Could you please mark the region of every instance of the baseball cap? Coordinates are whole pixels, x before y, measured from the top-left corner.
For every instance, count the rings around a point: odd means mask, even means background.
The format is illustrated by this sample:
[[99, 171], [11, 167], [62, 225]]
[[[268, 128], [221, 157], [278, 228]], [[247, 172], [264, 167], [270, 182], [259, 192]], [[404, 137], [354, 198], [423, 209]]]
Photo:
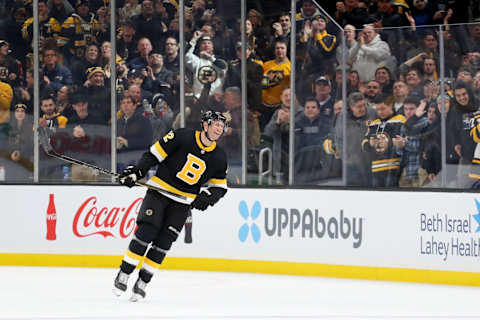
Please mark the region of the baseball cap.
[[9, 46], [9, 43], [8, 42], [4, 40], [0, 40], [0, 47], [3, 47], [5, 45]]
[[317, 84], [321, 82], [327, 83], [328, 86], [331, 86], [331, 80], [324, 76], [322, 76], [318, 77], [315, 81], [315, 84]]

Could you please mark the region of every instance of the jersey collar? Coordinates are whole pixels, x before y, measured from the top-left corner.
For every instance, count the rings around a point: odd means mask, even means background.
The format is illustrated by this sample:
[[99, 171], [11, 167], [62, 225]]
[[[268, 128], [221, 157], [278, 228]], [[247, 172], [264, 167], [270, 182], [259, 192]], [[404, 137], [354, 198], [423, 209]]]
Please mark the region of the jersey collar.
[[200, 131], [196, 131], [195, 134], [195, 136], [198, 147], [208, 152], [210, 152], [214, 150], [216, 146], [216, 142], [214, 140], [211, 145], [207, 147], [202, 144], [200, 137], [201, 132]]

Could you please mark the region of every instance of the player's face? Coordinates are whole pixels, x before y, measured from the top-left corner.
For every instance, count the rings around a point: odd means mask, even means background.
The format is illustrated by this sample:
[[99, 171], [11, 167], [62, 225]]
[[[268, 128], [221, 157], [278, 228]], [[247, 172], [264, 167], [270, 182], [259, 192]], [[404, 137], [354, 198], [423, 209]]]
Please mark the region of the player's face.
[[219, 120], [214, 120], [210, 126], [208, 126], [207, 132], [209, 139], [214, 141], [219, 139], [223, 133], [224, 131], [224, 126], [225, 126], [224, 122], [223, 122]]

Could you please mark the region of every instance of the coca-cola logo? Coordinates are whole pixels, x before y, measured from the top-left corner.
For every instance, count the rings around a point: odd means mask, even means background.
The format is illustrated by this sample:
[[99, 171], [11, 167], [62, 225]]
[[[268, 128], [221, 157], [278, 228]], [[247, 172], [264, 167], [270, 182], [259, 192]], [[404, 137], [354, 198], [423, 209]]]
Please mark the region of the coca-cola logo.
[[128, 207], [114, 207], [110, 208], [97, 206], [97, 197], [93, 196], [85, 200], [83, 204], [79, 208], [76, 213], [73, 222], [73, 233], [80, 238], [91, 236], [97, 234], [107, 237], [119, 238], [126, 238], [130, 236], [135, 229], [135, 223], [143, 198], [138, 198], [131, 203]]

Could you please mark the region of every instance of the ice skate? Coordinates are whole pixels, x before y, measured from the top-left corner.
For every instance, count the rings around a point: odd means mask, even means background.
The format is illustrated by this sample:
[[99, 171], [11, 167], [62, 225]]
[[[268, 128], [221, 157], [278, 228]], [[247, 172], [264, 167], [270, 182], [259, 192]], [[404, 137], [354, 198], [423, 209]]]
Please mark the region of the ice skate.
[[131, 296], [130, 301], [135, 302], [140, 301], [138, 300], [144, 299], [146, 295], [145, 290], [147, 283], [141, 280], [140, 276], [135, 283], [135, 284], [132, 290], [133, 291], [133, 295]]
[[120, 270], [116, 277], [114, 283], [113, 293], [117, 296], [119, 296], [124, 292], [127, 290], [127, 286], [129, 275], [121, 271]]

